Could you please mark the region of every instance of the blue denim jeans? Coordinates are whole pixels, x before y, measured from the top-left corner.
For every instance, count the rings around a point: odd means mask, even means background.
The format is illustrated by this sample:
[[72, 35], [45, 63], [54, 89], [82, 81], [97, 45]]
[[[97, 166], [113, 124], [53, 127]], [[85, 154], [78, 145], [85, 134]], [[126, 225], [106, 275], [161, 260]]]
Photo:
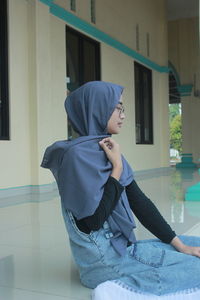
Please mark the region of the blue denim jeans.
[[[200, 258], [193, 256], [181, 253], [175, 250], [173, 246], [164, 243], [157, 239], [145, 240], [138, 241], [127, 248], [126, 255], [122, 257], [114, 250], [110, 243], [111, 232], [108, 224], [106, 221], [102, 229], [94, 231], [89, 234], [85, 234], [78, 229], [71, 213], [62, 206], [62, 210], [65, 223], [68, 233], [71, 249], [75, 262], [78, 268], [82, 284], [90, 288], [94, 288], [99, 284], [108, 280], [119, 280], [130, 287], [137, 292], [151, 293], [157, 295], [161, 295], [186, 290], [190, 291], [200, 289]], [[185, 243], [192, 246], [200, 246], [200, 238], [188, 236], [180, 236], [180, 239]]]

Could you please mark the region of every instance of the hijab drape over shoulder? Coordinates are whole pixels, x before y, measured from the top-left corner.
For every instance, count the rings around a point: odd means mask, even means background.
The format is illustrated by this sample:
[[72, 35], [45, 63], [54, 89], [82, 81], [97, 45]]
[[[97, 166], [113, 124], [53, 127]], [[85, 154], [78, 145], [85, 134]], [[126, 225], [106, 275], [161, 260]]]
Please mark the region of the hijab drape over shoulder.
[[[107, 136], [111, 136], [107, 133], [107, 123], [115, 108], [118, 103], [123, 90], [122, 86], [111, 83], [100, 81], [93, 81], [85, 84], [74, 91], [68, 96], [65, 102], [65, 108], [69, 119], [73, 128], [80, 136], [73, 140], [57, 141], [46, 149], [41, 166], [50, 169], [56, 179], [61, 199], [66, 209], [71, 211], [74, 216], [79, 219], [92, 215], [98, 207], [104, 192], [104, 186], [108, 179], [112, 170], [112, 165], [98, 142]], [[128, 242], [135, 242], [135, 237], [133, 231], [135, 225], [125, 190], [124, 190], [114, 210], [107, 220], [114, 236], [111, 239], [111, 243], [115, 249], [120, 255], [124, 254]], [[130, 184], [133, 179], [133, 173], [129, 165], [122, 155], [123, 171], [119, 181], [124, 186]]]

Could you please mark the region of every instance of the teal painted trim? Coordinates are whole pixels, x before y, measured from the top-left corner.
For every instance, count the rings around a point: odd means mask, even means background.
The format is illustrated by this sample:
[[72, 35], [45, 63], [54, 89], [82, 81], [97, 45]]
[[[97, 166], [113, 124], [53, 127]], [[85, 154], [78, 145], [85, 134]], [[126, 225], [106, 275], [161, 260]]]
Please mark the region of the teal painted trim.
[[182, 85], [178, 86], [178, 89], [180, 93], [191, 93], [193, 86], [192, 84], [188, 85]]
[[[24, 203], [32, 201], [35, 199], [34, 201], [40, 201], [41, 197], [46, 199], [46, 198], [50, 197], [49, 194], [57, 195], [59, 194], [57, 185], [55, 181], [49, 184], [35, 185], [30, 185], [14, 187], [0, 189], [0, 208], [2, 203], [6, 202], [5, 203], [6, 206], [9, 200], [7, 199], [12, 197], [11, 202], [12, 202], [13, 197], [18, 197], [13, 201], [16, 201], [20, 203]], [[135, 170], [134, 175], [137, 180], [143, 180], [155, 177], [163, 176], [167, 176], [173, 171], [172, 168], [168, 167], [162, 167], [160, 168], [151, 169], [136, 171]]]
[[36, 194], [37, 195], [45, 193], [49, 193], [53, 192], [58, 189], [57, 188], [56, 182], [53, 182], [49, 184], [35, 185], [28, 185], [24, 186], [12, 187], [8, 188], [0, 189], [0, 200], [3, 199], [7, 198], [12, 197], [23, 195], [32, 195]]
[[181, 95], [181, 97], [185, 97], [188, 96], [186, 97], [191, 96], [191, 93], [181, 93], [180, 97]]
[[40, 192], [36, 193], [31, 192], [27, 194], [16, 194], [16, 193], [11, 195], [9, 194], [5, 195], [5, 197], [0, 197], [0, 208], [6, 207], [19, 205], [23, 204], [34, 203], [40, 203], [45, 201], [49, 201], [56, 200], [54, 199], [59, 197], [59, 195], [58, 190], [54, 189], [55, 190], [46, 191], [43, 193]]
[[195, 163], [193, 163], [193, 158], [191, 153], [182, 153], [181, 158], [181, 162], [176, 164], [176, 168], [197, 168], [197, 164]]
[[40, 187], [38, 186], [43, 187], [44, 187], [52, 185], [54, 182], [49, 184], [35, 185], [31, 185], [19, 186], [15, 187], [3, 188], [0, 189], [0, 192], [3, 191], [11, 190], [16, 189], [20, 189], [31, 188]]
[[179, 75], [176, 69], [173, 64], [169, 61], [168, 64], [170, 73], [171, 72], [172, 72], [176, 80], [177, 85], [180, 86], [181, 86]]
[[194, 185], [189, 187], [186, 192], [185, 196], [185, 200], [188, 201], [200, 201], [200, 182]]
[[188, 201], [200, 201], [200, 190], [199, 193], [194, 194], [193, 192], [193, 194], [187, 193], [185, 195], [185, 200]]
[[115, 39], [86, 22], [69, 12], [64, 9], [53, 3], [50, 8], [50, 12], [54, 15], [65, 21], [70, 24], [99, 40], [126, 54], [127, 55], [137, 60], [151, 68], [157, 71], [162, 73], [164, 72], [168, 73], [169, 70], [168, 67], [159, 66], [159, 65], [143, 56]]
[[69, 24], [91, 36], [98, 40], [107, 44], [127, 55], [131, 57], [145, 65], [159, 72], [163, 73], [167, 73], [169, 72], [169, 68], [165, 66], [161, 66], [138, 53], [124, 44], [111, 37], [111, 36], [98, 29], [87, 22], [79, 18], [75, 15], [69, 12], [52, 1], [46, 0], [37, 0], [49, 5], [50, 9], [50, 13], [59, 18], [63, 20]]
[[193, 193], [200, 192], [200, 182], [196, 184], [189, 187], [188, 186], [187, 193], [189, 192]]
[[195, 163], [181, 163], [183, 162], [179, 163], [176, 164], [176, 168], [187, 168], [185, 169], [189, 168], [193, 169], [194, 167], [194, 169], [198, 167], [197, 166]]
[[191, 84], [189, 85], [183, 85], [177, 86], [179, 92], [181, 96], [182, 97], [187, 96], [191, 96], [193, 85]]
[[146, 180], [152, 178], [156, 178], [162, 176], [169, 176], [173, 171], [174, 170], [170, 167], [159, 167], [161, 168], [146, 169], [138, 171], [134, 171], [134, 177], [137, 181], [141, 181]]
[[169, 71], [172, 72], [176, 80], [178, 92], [179, 92], [181, 97], [190, 96], [191, 96], [193, 86], [192, 84], [188, 85], [181, 85], [180, 80], [179, 74], [178, 73], [176, 69], [173, 64], [169, 61], [168, 63], [169, 67]]
[[51, 4], [52, 4], [54, 0], [38, 0], [41, 2], [49, 6], [51, 6]]

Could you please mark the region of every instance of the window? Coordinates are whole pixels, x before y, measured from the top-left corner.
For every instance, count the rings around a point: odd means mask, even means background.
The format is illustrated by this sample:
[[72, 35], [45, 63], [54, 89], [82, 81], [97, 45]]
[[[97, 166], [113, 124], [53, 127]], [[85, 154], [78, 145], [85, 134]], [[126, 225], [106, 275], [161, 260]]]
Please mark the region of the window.
[[[66, 70], [67, 76], [67, 89], [69, 93], [83, 84], [89, 81], [100, 80], [100, 44], [94, 40], [90, 38], [67, 26], [66, 27], [66, 54], [67, 62], [66, 66], [67, 72]], [[68, 136], [74, 136], [70, 124], [68, 124]]]
[[140, 49], [140, 45], [139, 44], [140, 40], [139, 33], [139, 24], [137, 24], [136, 27], [136, 36], [135, 34], [136, 38], [136, 50], [139, 51]]
[[95, 6], [95, 0], [91, 0], [91, 22], [95, 24], [96, 22], [96, 16], [95, 9], [96, 11]]
[[76, 0], [70, 0], [70, 9], [75, 12], [76, 12]]
[[148, 58], [150, 55], [150, 35], [148, 32], [146, 35], [146, 42], [147, 54]]
[[7, 26], [7, 1], [5, 0], [1, 0], [0, 5], [0, 139], [3, 140], [8, 140], [9, 138], [9, 112], [8, 91], [8, 47]]
[[100, 80], [100, 44], [94, 40], [82, 34], [75, 30], [70, 28], [67, 25], [66, 30], [66, 47], [67, 67], [66, 65], [67, 73], [67, 90], [72, 91], [88, 81], [96, 80]]
[[153, 144], [153, 121], [152, 111], [153, 113], [152, 106], [152, 71], [136, 62], [134, 63], [135, 79], [135, 109], [136, 131], [136, 144]]

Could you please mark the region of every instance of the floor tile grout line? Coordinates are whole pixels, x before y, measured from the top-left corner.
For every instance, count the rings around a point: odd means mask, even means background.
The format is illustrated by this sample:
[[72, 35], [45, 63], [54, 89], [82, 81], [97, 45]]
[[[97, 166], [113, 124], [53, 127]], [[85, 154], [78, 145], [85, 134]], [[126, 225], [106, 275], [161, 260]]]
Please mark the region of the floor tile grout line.
[[34, 290], [28, 289], [19, 288], [15, 287], [11, 287], [6, 285], [1, 285], [0, 283], [0, 289], [1, 287], [6, 288], [13, 289], [21, 291], [31, 292], [37, 294], [41, 294], [54, 296], [62, 298], [65, 298], [65, 300], [67, 296], [67, 300], [87, 300], [82, 298], [77, 298], [77, 297], [75, 298], [70, 296], [70, 299], [69, 296], [65, 295], [61, 295], [52, 293], [49, 293], [41, 291]]

